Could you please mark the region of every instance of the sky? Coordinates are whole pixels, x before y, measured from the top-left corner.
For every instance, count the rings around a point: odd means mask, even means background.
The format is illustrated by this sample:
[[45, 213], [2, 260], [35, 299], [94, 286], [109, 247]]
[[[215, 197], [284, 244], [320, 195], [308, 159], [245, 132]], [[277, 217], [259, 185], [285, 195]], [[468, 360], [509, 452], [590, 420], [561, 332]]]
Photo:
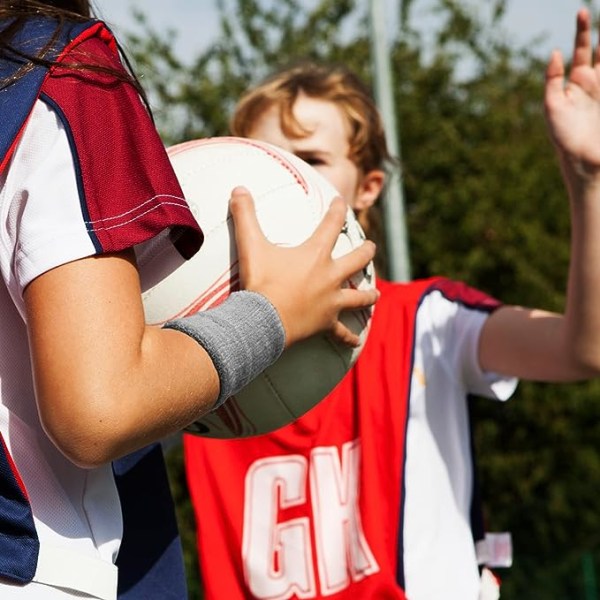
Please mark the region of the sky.
[[[143, 11], [154, 28], [162, 26], [177, 33], [175, 48], [184, 61], [186, 55], [193, 56], [201, 51], [215, 39], [215, 33], [218, 29], [218, 18], [215, 0], [95, 0], [98, 14], [111, 25], [117, 35], [122, 39], [124, 31], [135, 29], [135, 23], [132, 14], [132, 9], [137, 8]], [[546, 38], [536, 51], [542, 56], [548, 55], [553, 48], [558, 48], [569, 57], [572, 44], [576, 11], [583, 6], [582, 0], [508, 0], [508, 11], [505, 21], [505, 27], [509, 36], [522, 43], [539, 34], [544, 34]], [[396, 23], [396, 10], [399, 0], [384, 0], [387, 14], [389, 14], [388, 24]], [[463, 0], [475, 8], [486, 6], [490, 0]], [[419, 10], [420, 2], [414, 2], [415, 11]]]

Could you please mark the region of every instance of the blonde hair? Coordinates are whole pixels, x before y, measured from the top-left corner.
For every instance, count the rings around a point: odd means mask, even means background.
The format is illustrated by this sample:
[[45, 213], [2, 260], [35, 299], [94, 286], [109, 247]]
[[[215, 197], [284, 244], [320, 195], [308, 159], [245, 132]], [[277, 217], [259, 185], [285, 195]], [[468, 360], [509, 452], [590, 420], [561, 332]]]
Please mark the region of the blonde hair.
[[349, 125], [349, 157], [363, 174], [375, 169], [382, 169], [392, 160], [387, 147], [383, 125], [380, 115], [368, 89], [356, 75], [344, 67], [338, 66], [328, 67], [306, 62], [296, 65], [273, 75], [244, 95], [238, 103], [230, 122], [230, 131], [234, 136], [248, 137], [258, 119], [265, 111], [273, 106], [278, 106], [280, 111], [281, 128], [285, 135], [291, 138], [301, 138], [309, 134], [294, 117], [293, 110], [294, 103], [301, 93], [311, 97], [331, 102], [340, 108]]
[[[331, 102], [340, 109], [348, 125], [349, 158], [357, 167], [362, 176], [374, 170], [385, 170], [386, 166], [396, 164], [388, 149], [382, 120], [369, 90], [355, 74], [343, 66], [323, 66], [310, 62], [303, 62], [276, 73], [242, 96], [235, 109], [230, 122], [230, 131], [233, 136], [249, 137], [259, 117], [267, 110], [274, 106], [279, 108], [281, 129], [286, 136], [292, 139], [305, 137], [310, 134], [294, 117], [293, 108], [299, 95], [304, 94], [310, 97]], [[387, 273], [386, 247], [381, 208], [378, 201], [373, 207], [360, 211], [357, 217], [367, 236], [377, 243], [378, 249], [375, 259], [376, 268], [379, 273]]]

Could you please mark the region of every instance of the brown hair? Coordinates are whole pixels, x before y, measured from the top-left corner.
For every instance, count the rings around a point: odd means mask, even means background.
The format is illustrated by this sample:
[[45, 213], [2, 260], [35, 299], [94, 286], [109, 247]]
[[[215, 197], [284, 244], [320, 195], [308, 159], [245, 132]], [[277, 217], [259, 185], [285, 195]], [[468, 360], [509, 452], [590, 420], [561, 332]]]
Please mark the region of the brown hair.
[[[233, 136], [249, 137], [258, 118], [273, 105], [279, 107], [281, 129], [288, 138], [301, 138], [309, 134], [294, 117], [293, 106], [301, 93], [311, 97], [332, 102], [340, 108], [349, 125], [349, 157], [363, 175], [373, 170], [384, 170], [395, 163], [387, 147], [382, 119], [370, 92], [363, 82], [350, 70], [342, 66], [324, 66], [309, 62], [303, 62], [276, 73], [242, 96], [235, 109], [230, 122], [230, 131]], [[381, 208], [378, 202], [373, 207], [358, 214], [358, 219], [368, 237], [377, 243], [379, 250], [376, 256], [377, 271], [386, 273], [387, 267]]]
[[[9, 85], [23, 76], [38, 65], [49, 67], [55, 64], [54, 60], [48, 58], [52, 51], [62, 28], [67, 23], [85, 22], [94, 16], [90, 0], [22, 0], [16, 1], [0, 0], [0, 60], [8, 60], [15, 61], [22, 64], [13, 75], [5, 79], [0, 79], [0, 89]], [[27, 54], [15, 47], [13, 41], [28, 20], [33, 17], [44, 17], [55, 21], [56, 25], [54, 32], [45, 45], [34, 55]], [[113, 76], [118, 80], [131, 83], [142, 97], [148, 106], [144, 92], [131, 70], [129, 62], [119, 46], [121, 56], [127, 68], [125, 72], [101, 65], [86, 61], [84, 56], [80, 56], [81, 62], [73, 64], [65, 64], [65, 66], [76, 71], [90, 70], [104, 73]]]
[[[0, 32], [0, 57], [4, 59], [20, 59], [24, 64], [18, 71], [16, 77], [20, 77], [37, 65], [51, 66], [52, 62], [45, 58], [53, 48], [57, 36], [63, 25], [67, 22], [83, 22], [91, 17], [91, 8], [88, 0], [57, 0], [53, 1], [23, 0], [16, 2], [8, 2], [4, 0], [0, 0], [0, 21], [2, 25]], [[13, 45], [14, 38], [24, 26], [27, 20], [32, 17], [44, 17], [54, 20], [56, 24], [55, 32], [40, 51], [35, 55], [27, 55]]]
[[298, 123], [293, 114], [294, 103], [300, 94], [329, 101], [340, 107], [350, 127], [349, 143], [350, 147], [349, 157], [363, 173], [376, 169], [382, 169], [392, 160], [387, 147], [383, 125], [377, 108], [368, 89], [356, 75], [344, 67], [338, 66], [327, 67], [311, 63], [302, 63], [275, 74], [245, 94], [238, 103], [230, 123], [230, 128], [232, 135], [244, 137], [248, 136], [258, 117], [273, 105], [279, 106], [282, 131], [291, 138], [301, 138], [309, 133]]
[[22, 0], [16, 1], [0, 0], [0, 20], [12, 18], [24, 17], [34, 15], [40, 15], [58, 17], [62, 15], [66, 18], [75, 19], [89, 19], [92, 15], [92, 10], [90, 0]]

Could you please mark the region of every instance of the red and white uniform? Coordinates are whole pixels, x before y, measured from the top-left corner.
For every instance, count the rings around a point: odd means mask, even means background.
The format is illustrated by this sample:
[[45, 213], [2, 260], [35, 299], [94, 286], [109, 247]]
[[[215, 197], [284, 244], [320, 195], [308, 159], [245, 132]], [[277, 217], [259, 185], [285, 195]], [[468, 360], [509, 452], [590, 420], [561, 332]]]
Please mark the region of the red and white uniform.
[[[114, 565], [122, 534], [121, 511], [111, 465], [89, 470], [76, 467], [59, 452], [42, 430], [34, 396], [23, 306], [23, 290], [33, 279], [53, 268], [84, 257], [138, 246], [157, 236], [164, 236], [174, 226], [197, 249], [202, 238], [180, 189], [156, 130], [134, 87], [109, 75], [85, 71], [67, 74], [57, 68], [45, 76], [33, 108], [7, 154], [0, 177], [0, 309], [2, 333], [0, 351], [0, 485], [9, 486], [14, 497], [0, 495], [0, 599], [7, 600], [30, 598], [37, 600], [82, 597], [109, 600], [116, 598], [117, 570]], [[112, 68], [121, 68], [112, 36], [99, 22], [78, 27], [77, 37], [68, 44], [60, 60], [79, 62], [86, 58]], [[27, 541], [21, 541], [20, 527], [28, 531]]]
[[436, 278], [407, 284], [378, 283], [382, 295], [376, 307], [367, 344], [353, 369], [326, 399], [294, 423], [268, 435], [229, 441], [184, 436], [187, 475], [197, 521], [200, 566], [207, 599], [258, 599], [319, 598], [340, 599], [375, 598], [422, 600], [478, 600], [480, 584], [470, 520], [473, 480], [470, 433], [466, 398], [470, 393], [504, 400], [512, 394], [517, 381], [482, 372], [478, 365], [477, 346], [482, 324], [499, 303], [475, 290], [445, 279]]

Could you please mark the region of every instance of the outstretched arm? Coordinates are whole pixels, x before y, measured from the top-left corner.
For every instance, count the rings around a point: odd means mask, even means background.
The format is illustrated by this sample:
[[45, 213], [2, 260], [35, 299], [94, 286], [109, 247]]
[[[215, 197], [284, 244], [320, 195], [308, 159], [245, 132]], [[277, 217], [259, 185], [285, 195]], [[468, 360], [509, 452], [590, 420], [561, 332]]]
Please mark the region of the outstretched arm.
[[556, 150], [570, 201], [571, 219], [571, 254], [566, 306], [564, 315], [513, 307], [502, 308], [490, 317], [483, 329], [480, 344], [480, 362], [484, 369], [518, 376], [527, 379], [550, 381], [567, 381], [588, 378], [600, 374], [600, 46], [592, 50], [591, 19], [587, 9], [578, 13], [572, 65], [567, 78], [563, 59], [559, 51], [553, 51], [546, 71], [545, 108], [548, 130]]

